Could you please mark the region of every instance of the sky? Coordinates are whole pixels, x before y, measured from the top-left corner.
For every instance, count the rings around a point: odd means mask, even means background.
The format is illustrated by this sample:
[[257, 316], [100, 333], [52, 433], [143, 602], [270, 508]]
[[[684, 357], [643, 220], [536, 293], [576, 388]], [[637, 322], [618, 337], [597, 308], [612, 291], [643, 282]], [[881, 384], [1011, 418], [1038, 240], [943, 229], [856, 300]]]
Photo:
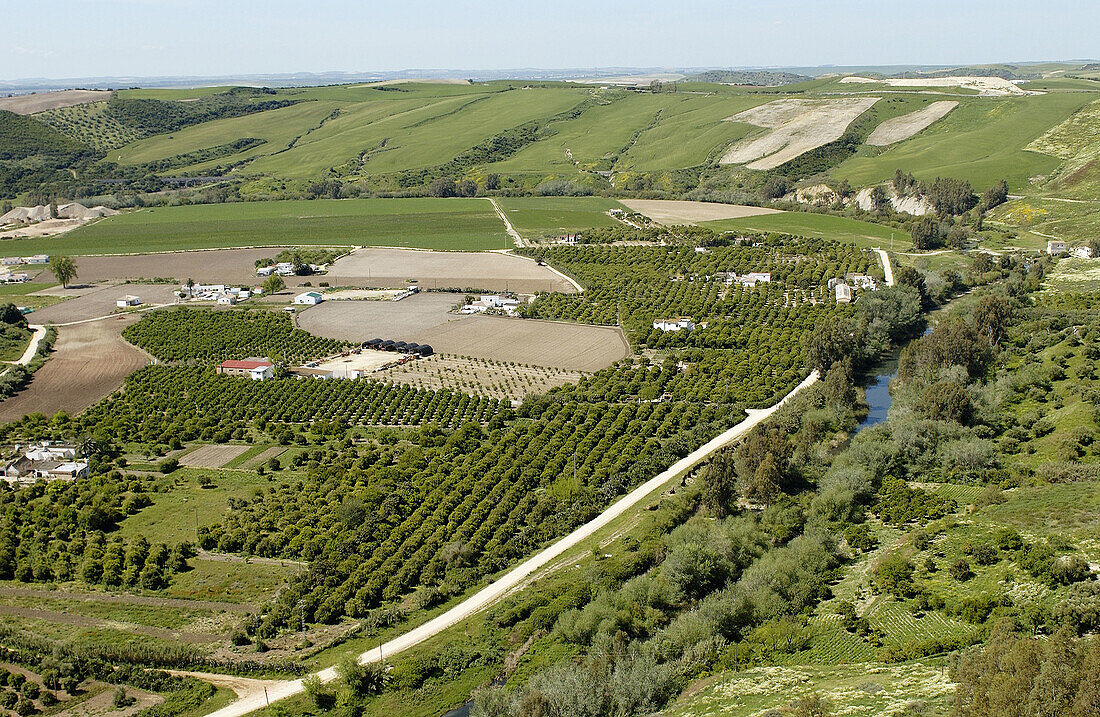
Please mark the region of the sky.
[[1095, 0], [922, 0], [917, 2], [893, 0], [630, 0], [482, 1], [384, 0], [52, 0], [46, 13], [38, 2], [4, 2], [5, 41], [0, 44], [0, 79], [258, 74], [343, 71], [362, 72], [425, 68], [467, 69], [643, 67], [693, 67], [950, 64], [1094, 58], [1100, 56], [1100, 3]]

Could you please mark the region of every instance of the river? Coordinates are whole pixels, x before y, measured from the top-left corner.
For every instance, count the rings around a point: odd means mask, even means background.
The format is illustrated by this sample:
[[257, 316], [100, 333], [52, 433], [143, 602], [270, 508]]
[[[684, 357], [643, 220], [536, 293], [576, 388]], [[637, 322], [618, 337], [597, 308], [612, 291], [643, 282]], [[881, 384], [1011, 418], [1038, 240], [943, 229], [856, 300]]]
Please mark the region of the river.
[[889, 391], [889, 383], [897, 375], [898, 367], [898, 353], [893, 353], [890, 357], [877, 364], [871, 372], [869, 377], [870, 381], [865, 387], [865, 399], [870, 411], [858, 427], [857, 431], [863, 428], [876, 425], [887, 420], [889, 409], [892, 403], [892, 397]]

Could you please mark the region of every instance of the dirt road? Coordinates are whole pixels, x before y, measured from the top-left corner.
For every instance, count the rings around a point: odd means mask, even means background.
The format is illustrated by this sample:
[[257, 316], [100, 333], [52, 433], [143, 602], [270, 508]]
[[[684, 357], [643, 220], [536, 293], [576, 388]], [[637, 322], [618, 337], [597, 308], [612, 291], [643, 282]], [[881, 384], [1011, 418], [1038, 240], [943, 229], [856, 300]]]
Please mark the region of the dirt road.
[[[358, 661], [363, 664], [379, 661], [384, 656], [391, 656], [416, 645], [490, 606], [511, 592], [521, 587], [532, 574], [587, 539], [673, 480], [732, 442], [740, 439], [798, 393], [819, 380], [816, 370], [779, 402], [769, 408], [751, 411], [745, 420], [715, 438], [623, 497], [594, 519], [527, 560], [472, 596], [428, 622], [376, 648], [360, 655]], [[272, 702], [299, 694], [304, 690], [302, 680], [290, 680], [267, 685], [266, 694], [252, 694], [210, 714], [210, 717], [241, 717]], [[337, 679], [337, 671], [333, 666], [315, 674], [325, 683]]]
[[508, 235], [513, 239], [516, 246], [521, 248], [528, 245], [524, 239], [513, 226], [505, 213], [494, 198], [487, 198], [504, 224]]
[[878, 255], [883, 266], [884, 272], [885, 282], [887, 286], [894, 286], [894, 279], [891, 265], [889, 257], [886, 251], [881, 249], [875, 248], [874, 250]]

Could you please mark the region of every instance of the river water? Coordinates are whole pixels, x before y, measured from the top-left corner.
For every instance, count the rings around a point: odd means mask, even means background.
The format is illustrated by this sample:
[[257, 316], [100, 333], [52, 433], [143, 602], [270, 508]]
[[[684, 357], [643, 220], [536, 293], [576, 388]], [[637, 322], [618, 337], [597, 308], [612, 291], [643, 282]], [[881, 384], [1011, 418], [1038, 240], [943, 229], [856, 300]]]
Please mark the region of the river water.
[[896, 354], [876, 365], [869, 377], [870, 381], [865, 387], [865, 399], [869, 407], [869, 412], [867, 416], [859, 426], [857, 430], [884, 422], [887, 418], [889, 409], [892, 403], [892, 397], [889, 392], [889, 383], [897, 375], [898, 367], [898, 357]]

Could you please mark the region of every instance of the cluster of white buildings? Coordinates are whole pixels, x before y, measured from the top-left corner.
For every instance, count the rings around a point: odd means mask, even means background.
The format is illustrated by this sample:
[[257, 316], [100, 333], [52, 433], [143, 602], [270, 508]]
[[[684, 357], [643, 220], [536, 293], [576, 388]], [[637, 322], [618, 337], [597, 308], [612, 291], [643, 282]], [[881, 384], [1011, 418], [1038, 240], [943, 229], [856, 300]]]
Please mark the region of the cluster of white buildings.
[[1094, 258], [1094, 253], [1091, 247], [1087, 245], [1075, 246], [1071, 251], [1068, 247], [1066, 242], [1061, 240], [1048, 240], [1046, 249], [1047, 253], [1052, 256], [1068, 255], [1074, 258], [1090, 259]]
[[79, 457], [77, 447], [70, 445], [53, 443], [48, 441], [37, 444], [32, 444], [25, 447], [16, 446], [17, 457], [4, 463], [3, 480], [13, 484], [28, 484], [40, 479], [53, 480], [72, 480], [88, 476], [88, 464]]
[[28, 257], [5, 257], [0, 260], [0, 284], [10, 284], [25, 283], [29, 281], [29, 273], [22, 271], [13, 271], [13, 267], [25, 265], [35, 265], [39, 266], [48, 264], [49, 260], [49, 255], [42, 254]]
[[[289, 262], [282, 262], [264, 267], [258, 267], [256, 272], [258, 277], [265, 277], [273, 275], [280, 276], [293, 276], [296, 274], [293, 263]], [[322, 265], [308, 264], [313, 273], [319, 273], [325, 270], [326, 266]]]
[[33, 265], [44, 265], [49, 263], [49, 255], [41, 254], [28, 257], [5, 257], [0, 259], [0, 263], [4, 266]]
[[747, 287], [754, 287], [759, 284], [766, 283], [771, 283], [771, 276], [770, 272], [752, 272], [741, 275], [739, 275], [734, 272], [718, 272], [716, 276], [720, 279], [725, 281], [728, 286], [737, 283]]
[[459, 309], [461, 314], [471, 314], [493, 312], [501, 312], [508, 315], [515, 315], [521, 302], [516, 298], [497, 295], [483, 295], [476, 300]]
[[828, 281], [829, 288], [834, 290], [835, 299], [838, 304], [844, 304], [853, 303], [855, 290], [867, 290], [874, 291], [878, 289], [878, 283], [874, 277], [863, 274], [848, 273], [844, 279], [833, 278]]
[[653, 328], [665, 332], [677, 332], [683, 330], [690, 331], [695, 329], [696, 325], [691, 317], [677, 317], [666, 319], [658, 319], [653, 322]]
[[190, 300], [205, 301], [213, 301], [220, 305], [234, 305], [241, 301], [249, 300], [255, 292], [251, 289], [243, 287], [233, 287], [221, 284], [206, 284], [196, 283], [191, 286], [181, 285], [180, 294], [185, 294]]

